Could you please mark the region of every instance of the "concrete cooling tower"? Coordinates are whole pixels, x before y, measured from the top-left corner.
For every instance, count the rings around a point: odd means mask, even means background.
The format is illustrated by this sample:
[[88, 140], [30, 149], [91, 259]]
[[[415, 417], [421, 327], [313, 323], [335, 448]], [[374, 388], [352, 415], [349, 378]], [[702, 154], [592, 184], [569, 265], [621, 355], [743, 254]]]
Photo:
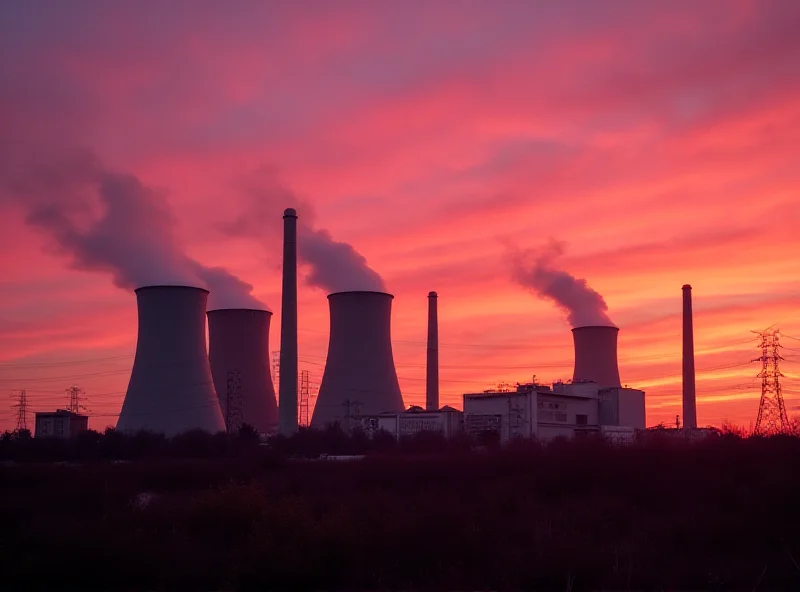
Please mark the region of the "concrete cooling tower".
[[572, 329], [575, 355], [573, 382], [590, 381], [597, 383], [602, 387], [620, 387], [621, 383], [619, 374], [617, 356], [617, 341], [619, 328], [610, 326], [585, 326]]
[[334, 293], [328, 296], [330, 311], [330, 334], [327, 360], [311, 424], [311, 428], [322, 428], [327, 425], [338, 422], [344, 427], [349, 426], [349, 418], [354, 416], [403, 411], [404, 406], [394, 364], [391, 340], [391, 307], [393, 295], [380, 292], [354, 291]]
[[136, 353], [128, 387], [116, 429], [124, 432], [149, 431], [171, 436], [193, 429], [198, 429], [213, 433], [226, 430], [214, 387], [206, 349], [205, 332], [205, 319], [208, 291], [200, 288], [184, 286], [149, 286], [136, 289], [138, 312], [138, 332]]
[[271, 433], [277, 428], [278, 410], [269, 364], [269, 332], [272, 313], [264, 310], [244, 309], [220, 309], [208, 311], [209, 347], [209, 359], [215, 388], [223, 415], [229, 430], [234, 429], [243, 423], [249, 424], [261, 433]]

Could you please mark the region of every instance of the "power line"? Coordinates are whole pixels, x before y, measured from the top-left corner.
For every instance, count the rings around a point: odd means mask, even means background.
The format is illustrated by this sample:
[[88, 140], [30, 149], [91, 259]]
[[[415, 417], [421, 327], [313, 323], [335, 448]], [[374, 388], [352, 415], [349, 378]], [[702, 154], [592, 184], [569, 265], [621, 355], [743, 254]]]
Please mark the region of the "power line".
[[0, 363], [0, 368], [20, 368], [47, 367], [59, 365], [67, 365], [89, 363], [115, 360], [122, 359], [130, 359], [134, 357], [133, 355], [122, 355], [118, 356], [114, 356], [97, 358], [89, 358], [78, 360], [65, 360], [49, 362], [33, 363]]
[[[91, 358], [85, 358], [77, 360], [61, 360], [49, 362], [13, 363], [0, 363], [0, 368], [42, 368], [66, 365], [76, 365], [90, 363], [134, 359], [134, 354]], [[450, 347], [477, 347], [491, 349], [509, 349], [530, 350], [532, 345], [528, 342], [518, 343], [452, 343], [443, 342], [439, 346]], [[619, 361], [679, 358], [681, 354], [661, 354], [649, 356], [640, 356], [623, 358]], [[720, 348], [732, 345], [737, 345], [751, 342], [753, 340], [724, 342], [705, 350], [696, 350], [696, 354], [717, 352]], [[427, 346], [427, 341], [391, 340], [395, 344], [409, 344]], [[567, 349], [573, 348], [572, 343], [554, 346], [547, 345], [548, 350], [556, 348]], [[328, 332], [319, 332], [306, 329], [302, 331], [323, 334]], [[74, 377], [78, 378], [89, 375], [77, 375]], [[306, 355], [306, 357], [322, 357]], [[800, 339], [785, 335], [793, 339]], [[56, 377], [67, 379], [70, 377]]]

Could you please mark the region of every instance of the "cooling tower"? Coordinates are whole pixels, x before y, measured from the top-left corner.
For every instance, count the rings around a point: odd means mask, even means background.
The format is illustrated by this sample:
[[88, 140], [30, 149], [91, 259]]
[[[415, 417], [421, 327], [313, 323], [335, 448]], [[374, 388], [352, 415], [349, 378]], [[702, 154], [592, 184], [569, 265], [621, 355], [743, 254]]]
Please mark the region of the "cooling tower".
[[387, 293], [363, 291], [333, 293], [328, 296], [330, 311], [330, 333], [327, 360], [311, 424], [314, 429], [338, 422], [346, 429], [349, 425], [349, 420], [352, 416], [404, 411], [404, 406], [394, 365], [391, 341], [391, 307], [393, 296]]
[[136, 289], [138, 312], [138, 332], [136, 353], [128, 388], [117, 425], [118, 430], [126, 432], [145, 430], [172, 436], [188, 430], [199, 429], [214, 433], [226, 430], [214, 387], [206, 349], [205, 330], [205, 319], [208, 291], [200, 288], [184, 286], [149, 286]]
[[226, 424], [230, 430], [243, 423], [249, 424], [261, 433], [270, 433], [276, 430], [278, 418], [277, 404], [269, 364], [269, 330], [272, 313], [264, 310], [242, 309], [221, 309], [208, 312], [209, 344], [209, 359], [215, 388]]
[[572, 329], [574, 343], [575, 357], [573, 382], [592, 381], [603, 387], [621, 387], [618, 367], [617, 354], [617, 341], [619, 328], [610, 326], [586, 326]]
[[693, 339], [693, 322], [692, 305], [691, 286], [687, 284], [682, 287], [683, 295], [683, 350], [682, 355], [683, 359], [682, 370], [683, 394], [682, 398], [683, 424], [685, 428], [697, 428], [694, 354]]
[[431, 291], [428, 296], [428, 326], [427, 349], [426, 382], [426, 410], [439, 410], [439, 378], [438, 355], [438, 293]]
[[298, 431], [298, 350], [297, 327], [297, 212], [289, 207], [284, 213], [284, 241], [283, 264], [280, 355], [279, 376], [279, 430], [282, 435], [291, 436]]

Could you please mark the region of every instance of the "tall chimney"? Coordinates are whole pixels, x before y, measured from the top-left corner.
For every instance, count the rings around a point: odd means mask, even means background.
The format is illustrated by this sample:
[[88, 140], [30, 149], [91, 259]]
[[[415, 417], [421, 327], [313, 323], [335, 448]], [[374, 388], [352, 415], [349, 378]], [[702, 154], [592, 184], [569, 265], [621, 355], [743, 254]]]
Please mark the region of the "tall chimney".
[[297, 329], [297, 214], [295, 209], [289, 208], [284, 211], [284, 241], [282, 295], [279, 391], [279, 433], [285, 436], [290, 436], [296, 433], [298, 428], [298, 352]]
[[682, 371], [683, 389], [682, 405], [683, 409], [683, 422], [684, 428], [697, 428], [696, 401], [695, 376], [693, 337], [693, 324], [691, 286], [687, 284], [682, 287], [683, 293], [683, 367]]
[[438, 322], [437, 293], [434, 291], [430, 291], [428, 297], [428, 322], [427, 355], [426, 394], [426, 409], [430, 411], [434, 411], [439, 409], [439, 380], [438, 345]]

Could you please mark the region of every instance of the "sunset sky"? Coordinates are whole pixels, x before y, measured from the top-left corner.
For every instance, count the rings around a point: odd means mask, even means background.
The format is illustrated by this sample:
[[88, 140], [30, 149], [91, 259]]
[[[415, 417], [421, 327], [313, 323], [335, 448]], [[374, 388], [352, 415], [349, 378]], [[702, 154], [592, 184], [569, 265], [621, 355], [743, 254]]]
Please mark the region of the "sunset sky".
[[[784, 392], [790, 417], [800, 409], [800, 2], [763, 0], [647, 1], [596, 0], [211, 2], [10, 0], [0, 4], [0, 419], [0, 429], [14, 429], [14, 392], [26, 388], [31, 412], [64, 406], [69, 385], [83, 388], [96, 430], [116, 423], [136, 346], [136, 300], [131, 289], [117, 287], [108, 269], [81, 269], [45, 227], [30, 222], [30, 206], [44, 190], [50, 199], [69, 199], [59, 172], [84, 153], [112, 172], [133, 176], [172, 210], [173, 244], [204, 266], [222, 266], [254, 287], [253, 294], [273, 309], [271, 349], [278, 349], [280, 314], [281, 215], [284, 207], [301, 202], [300, 218], [356, 249], [394, 295], [392, 331], [396, 366], [406, 405], [424, 402], [427, 292], [439, 292], [441, 403], [461, 407], [461, 393], [488, 389], [499, 381], [571, 379], [572, 339], [564, 311], [514, 282], [510, 253], [562, 242], [557, 267], [585, 281], [602, 295], [620, 332], [619, 357], [622, 382], [647, 391], [647, 424], [673, 423], [680, 410], [681, 285], [693, 285], [699, 425], [754, 424], [760, 394], [755, 331], [775, 325], [782, 332]], [[320, 380], [328, 347], [327, 291], [301, 279], [299, 286], [300, 366]], [[132, 233], [143, 249], [159, 251], [161, 229], [131, 215]], [[259, 232], [232, 232], [237, 220], [253, 221]], [[89, 224], [98, 211], [82, 211], [80, 224]]]

